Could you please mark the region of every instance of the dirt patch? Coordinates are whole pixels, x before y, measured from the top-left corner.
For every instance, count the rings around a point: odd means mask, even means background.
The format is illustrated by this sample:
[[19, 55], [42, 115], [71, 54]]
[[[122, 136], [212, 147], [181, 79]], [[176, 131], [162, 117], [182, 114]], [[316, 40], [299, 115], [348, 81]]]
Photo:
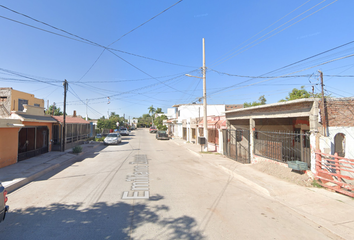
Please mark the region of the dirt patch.
[[281, 179], [298, 185], [308, 187], [312, 187], [312, 180], [306, 173], [302, 174], [297, 172], [292, 171], [292, 169], [287, 167], [283, 166], [273, 163], [263, 161], [265, 162], [261, 162], [254, 164], [252, 164], [251, 167], [257, 170], [267, 174]]

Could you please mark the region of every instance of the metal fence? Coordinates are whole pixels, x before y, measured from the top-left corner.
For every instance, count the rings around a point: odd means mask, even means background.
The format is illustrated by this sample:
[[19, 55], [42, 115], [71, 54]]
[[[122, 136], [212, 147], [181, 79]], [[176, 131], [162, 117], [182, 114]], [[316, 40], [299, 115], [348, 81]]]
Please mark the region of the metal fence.
[[239, 162], [244, 163], [250, 163], [250, 132], [249, 130], [239, 129], [228, 129], [223, 131], [223, 137], [224, 147], [223, 151], [226, 156]]
[[332, 155], [321, 153], [319, 150], [315, 152], [316, 156], [316, 172], [315, 177], [322, 186], [352, 197], [354, 197], [354, 159], [349, 159], [337, 156], [339, 154]]
[[309, 133], [291, 132], [277, 132], [255, 131], [254, 134], [254, 154], [267, 158], [282, 162], [295, 161], [299, 161], [306, 162], [310, 168], [311, 161], [310, 142]]

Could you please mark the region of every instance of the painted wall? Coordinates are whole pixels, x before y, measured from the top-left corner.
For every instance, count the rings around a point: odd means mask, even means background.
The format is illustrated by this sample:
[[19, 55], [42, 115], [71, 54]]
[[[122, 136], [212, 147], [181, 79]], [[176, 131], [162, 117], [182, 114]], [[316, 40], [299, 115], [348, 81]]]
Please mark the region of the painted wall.
[[320, 140], [320, 148], [321, 152], [327, 153], [333, 155], [334, 153], [334, 139], [336, 134], [339, 133], [343, 133], [345, 136], [345, 158], [354, 159], [354, 148], [351, 146], [354, 146], [354, 127], [329, 127], [328, 129], [329, 133], [328, 137], [321, 137]]
[[20, 129], [21, 128], [0, 128], [0, 168], [13, 164], [17, 163], [18, 145], [18, 133]]
[[[194, 118], [203, 117], [203, 105], [199, 104], [192, 104], [188, 105], [181, 105], [178, 109], [179, 114], [178, 119], [179, 123], [182, 119], [187, 119]], [[207, 105], [207, 116], [220, 116], [224, 114], [225, 110], [225, 105]]]
[[11, 111], [18, 111], [18, 99], [23, 99], [28, 100], [28, 105], [34, 106], [34, 104], [39, 104], [40, 107], [44, 108], [44, 100], [42, 99], [35, 98], [33, 94], [31, 94], [15, 90], [12, 90], [11, 93]]
[[164, 115], [166, 115], [168, 119], [176, 118], [176, 108], [167, 108], [167, 114]]

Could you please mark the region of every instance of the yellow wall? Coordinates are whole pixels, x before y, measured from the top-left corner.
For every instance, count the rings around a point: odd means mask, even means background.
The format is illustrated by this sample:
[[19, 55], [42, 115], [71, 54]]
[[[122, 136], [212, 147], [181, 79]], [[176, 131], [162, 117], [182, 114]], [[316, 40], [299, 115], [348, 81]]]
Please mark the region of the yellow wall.
[[17, 163], [18, 147], [18, 141], [19, 143], [18, 137], [18, 133], [20, 128], [0, 128], [0, 168], [13, 164]]
[[12, 90], [11, 97], [11, 111], [18, 111], [18, 99], [23, 99], [28, 100], [28, 105], [30, 105], [34, 106], [34, 104], [39, 104], [41, 108], [42, 106], [44, 109], [44, 100], [42, 99], [35, 98], [33, 94], [30, 94], [23, 92], [15, 90]]

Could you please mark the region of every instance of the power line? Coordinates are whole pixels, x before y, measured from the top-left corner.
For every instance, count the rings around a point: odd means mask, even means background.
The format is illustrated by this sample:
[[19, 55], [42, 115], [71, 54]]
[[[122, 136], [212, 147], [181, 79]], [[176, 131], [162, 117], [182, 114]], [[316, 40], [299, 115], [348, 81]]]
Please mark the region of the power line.
[[[300, 8], [312, 0], [308, 0], [308, 1], [302, 4], [301, 5], [290, 12], [273, 23], [262, 30], [246, 40], [231, 50], [225, 54], [223, 55], [229, 55], [227, 54], [231, 55], [232, 54], [228, 54], [233, 51], [240, 46], [256, 36], [267, 29], [275, 24], [292, 13]], [[217, 61], [213, 64], [215, 64], [220, 61], [221, 61], [228, 56], [223, 57], [225, 58], [223, 58], [219, 57], [222, 59]], [[255, 40], [256, 42], [259, 38]], [[262, 35], [261, 39], [263, 37]]]
[[[95, 98], [87, 99], [91, 101], [105, 99], [103, 98], [110, 97], [112, 99], [114, 97], [123, 95], [138, 91], [160, 85], [161, 84], [175, 80], [177, 80], [182, 77], [185, 77], [185, 74], [179, 76], [177, 76], [166, 80], [161, 82], [155, 83], [149, 85], [143, 86], [138, 88], [123, 92], [104, 97]], [[195, 70], [187, 72], [187, 74], [191, 74], [198, 70]]]
[[[234, 89], [230, 89], [228, 88], [233, 87], [245, 82], [250, 81], [248, 80], [244, 81], [240, 83], [229, 86], [222, 89], [213, 93], [209, 94], [209, 96], [212, 95], [219, 94], [219, 93], [224, 91], [225, 90], [231, 91], [242, 88], [255, 85], [261, 83], [275, 79], [279, 78], [277, 76], [276, 78], [264, 80], [254, 83], [250, 84]], [[285, 75], [289, 75], [304, 71], [312, 68], [320, 66], [340, 60], [348, 58], [354, 56], [354, 54], [351, 54], [349, 55], [335, 59], [329, 61], [313, 66], [297, 71], [287, 74]]]
[[[212, 66], [215, 66], [219, 65], [222, 63], [248, 50], [261, 43], [285, 30], [294, 25], [300, 22], [318, 12], [329, 6], [339, 0], [335, 0], [329, 4], [310, 14], [296, 22], [279, 31], [272, 35], [255, 44], [250, 47], [227, 59], [215, 65]], [[248, 44], [239, 50], [238, 51], [242, 50], [243, 49], [249, 45], [262, 38], [272, 32], [289, 22], [305, 13], [310, 10], [326, 1], [327, 0], [325, 0], [320, 3], [302, 13], [294, 18], [283, 24], [277, 28], [259, 38]]]
[[59, 86], [52, 83], [44, 81], [34, 78], [26, 76], [23, 74], [9, 70], [1, 68], [0, 69], [0, 70], [5, 72], [10, 73], [14, 75], [20, 76], [34, 81], [43, 83], [55, 86]]
[[[222, 72], [212, 69], [209, 68], [208, 70], [210, 70], [216, 72], [216, 73], [226, 75], [232, 77], [249, 78], [257, 79], [258, 78], [265, 78], [263, 79], [272, 78], [297, 78], [304, 77], [319, 76], [317, 75], [312, 74], [298, 75], [294, 75], [288, 76], [290, 75], [272, 76], [250, 76], [234, 74]], [[354, 75], [324, 75], [322, 76], [333, 77], [345, 77], [347, 78], [354, 77]]]
[[119, 38], [110, 44], [109, 46], [115, 43], [120, 40], [127, 35], [139, 28], [143, 26], [144, 25], [157, 17], [170, 9], [176, 5], [183, 1], [184, 0], [179, 0], [179, 1], [175, 3], [161, 12], [156, 15], [143, 23], [126, 33], [124, 34]]
[[[149, 22], [155, 18], [168, 10], [179, 3], [183, 1], [184, 0], [180, 0], [174, 4], [161, 12], [148, 20], [145, 22], [141, 24], [135, 28], [124, 34], [119, 38], [113, 42], [103, 49], [103, 50], [98, 57], [90, 67], [88, 71], [86, 71], [84, 75], [81, 77], [79, 81], [81, 81], [82, 80], [84, 76], [86, 76], [89, 71], [90, 71], [100, 58], [104, 52], [104, 51], [108, 49], [106, 48], [112, 45], [127, 35], [132, 32]], [[112, 53], [113, 53], [111, 49], [110, 51]]]

